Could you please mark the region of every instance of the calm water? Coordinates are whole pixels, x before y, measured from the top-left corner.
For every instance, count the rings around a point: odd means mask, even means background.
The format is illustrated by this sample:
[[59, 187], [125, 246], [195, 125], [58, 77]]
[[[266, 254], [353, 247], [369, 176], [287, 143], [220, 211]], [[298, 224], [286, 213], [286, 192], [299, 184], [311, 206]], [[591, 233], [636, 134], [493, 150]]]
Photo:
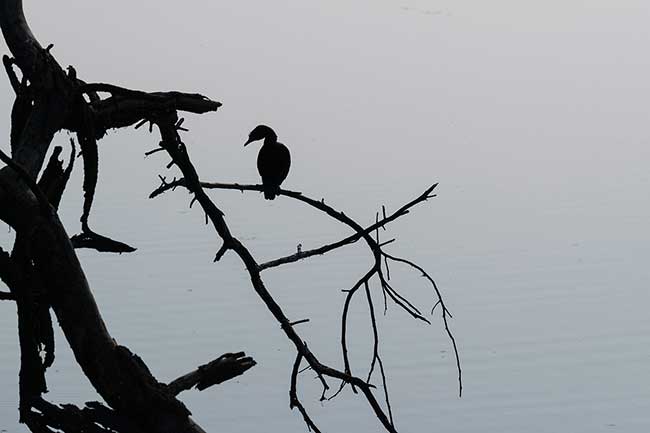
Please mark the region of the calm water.
[[[187, 117], [187, 143], [203, 180], [256, 182], [255, 148], [241, 148], [249, 129], [261, 121], [272, 125], [292, 152], [294, 165], [285, 185], [325, 200], [368, 223], [382, 203], [392, 210], [439, 180], [439, 196], [390, 228], [399, 239], [388, 251], [414, 259], [434, 274], [452, 311], [464, 369], [465, 395], [458, 399], [454, 361], [436, 315], [433, 326], [420, 326], [394, 307], [380, 321], [381, 342], [398, 430], [408, 432], [435, 429], [447, 432], [641, 432], [650, 429], [650, 316], [647, 311], [650, 245], [648, 113], [650, 60], [645, 51], [650, 41], [650, 6], [641, 1], [462, 2], [442, 1], [305, 1], [175, 2], [89, 1], [48, 5], [25, 2], [32, 28], [43, 44], [55, 43], [54, 53], [63, 65], [73, 63], [82, 78], [146, 89], [199, 91], [225, 103], [219, 114]], [[141, 130], [113, 133], [101, 142], [100, 181], [92, 222], [96, 229], [139, 247], [135, 254], [118, 256], [78, 252], [112, 336], [141, 355], [160, 380], [168, 380], [224, 352], [244, 350], [260, 364], [238, 380], [207, 391], [183, 396], [198, 423], [210, 431], [249, 432], [306, 432], [299, 415], [288, 410], [288, 379], [295, 352], [252, 290], [240, 263], [230, 254], [217, 264], [210, 262], [220, 244], [197, 209], [188, 209], [189, 196], [180, 190], [150, 202], [147, 198], [168, 161], [164, 156], [142, 157], [158, 140]], [[369, 265], [369, 255], [357, 245], [328, 256], [266, 272], [263, 278], [292, 319], [311, 318], [300, 330], [323, 360], [340, 365], [337, 342], [342, 293]], [[234, 231], [261, 261], [336, 239], [348, 233], [303, 205], [281, 198], [269, 204], [257, 195], [218, 191], [211, 195], [224, 210]], [[365, 402], [347, 394], [325, 405], [318, 404], [319, 384], [305, 373], [300, 394], [325, 431], [375, 432], [379, 428]], [[0, 309], [0, 431], [25, 432], [16, 422], [18, 354], [14, 305], [2, 302]], [[51, 401], [79, 403], [97, 398], [59, 335], [56, 363], [48, 375]], [[354, 305], [351, 321], [354, 361], [359, 375], [368, 361], [368, 318], [361, 301]], [[80, 164], [60, 211], [70, 233], [77, 232], [81, 209]], [[418, 276], [393, 266], [396, 284], [426, 309], [431, 306], [430, 290]], [[7, 132], [12, 93], [1, 79], [0, 127]], [[2, 246], [8, 249], [11, 234], [4, 228]]]

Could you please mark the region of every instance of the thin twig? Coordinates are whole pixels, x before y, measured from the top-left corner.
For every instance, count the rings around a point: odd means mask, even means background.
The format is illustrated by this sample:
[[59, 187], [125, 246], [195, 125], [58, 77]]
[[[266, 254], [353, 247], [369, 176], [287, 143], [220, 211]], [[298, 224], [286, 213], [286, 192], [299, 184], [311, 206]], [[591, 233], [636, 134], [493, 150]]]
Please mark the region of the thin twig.
[[320, 431], [309, 415], [304, 407], [300, 401], [298, 397], [297, 390], [297, 377], [300, 371], [299, 368], [301, 362], [303, 358], [299, 352], [293, 365], [290, 382], [290, 389], [289, 393], [290, 399], [290, 409], [298, 408], [303, 417], [305, 423], [310, 431], [314, 431], [316, 433], [321, 433]]
[[463, 387], [462, 380], [462, 372], [457, 344], [454, 336], [449, 327], [448, 321], [448, 317], [452, 317], [444, 302], [441, 294], [434, 279], [420, 266], [411, 261], [391, 255], [382, 251], [382, 254], [388, 259], [405, 264], [421, 272], [423, 277], [425, 277], [432, 285], [437, 296], [437, 301], [432, 309], [432, 313], [439, 304], [442, 310], [442, 317], [445, 329], [446, 332], [452, 343], [454, 351], [458, 375], [459, 392], [459, 396], [462, 396], [462, 391]]
[[377, 358], [379, 357], [378, 353], [379, 339], [374, 308], [372, 300], [368, 283], [366, 282], [364, 286], [367, 298], [370, 315], [371, 323], [373, 334], [373, 355], [368, 375], [366, 380], [369, 384], [373, 373]]

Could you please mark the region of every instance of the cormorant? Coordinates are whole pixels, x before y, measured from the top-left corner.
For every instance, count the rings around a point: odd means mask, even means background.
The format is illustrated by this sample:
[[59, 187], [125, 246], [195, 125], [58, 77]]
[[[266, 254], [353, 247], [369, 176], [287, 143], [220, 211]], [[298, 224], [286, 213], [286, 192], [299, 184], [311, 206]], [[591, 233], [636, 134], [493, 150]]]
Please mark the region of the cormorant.
[[285, 145], [277, 141], [277, 135], [271, 128], [265, 125], [257, 125], [251, 132], [248, 139], [244, 145], [245, 146], [254, 141], [265, 139], [258, 155], [257, 162], [258, 171], [261, 176], [264, 189], [264, 197], [268, 200], [273, 200], [278, 193], [281, 184], [288, 175], [291, 162], [289, 150]]

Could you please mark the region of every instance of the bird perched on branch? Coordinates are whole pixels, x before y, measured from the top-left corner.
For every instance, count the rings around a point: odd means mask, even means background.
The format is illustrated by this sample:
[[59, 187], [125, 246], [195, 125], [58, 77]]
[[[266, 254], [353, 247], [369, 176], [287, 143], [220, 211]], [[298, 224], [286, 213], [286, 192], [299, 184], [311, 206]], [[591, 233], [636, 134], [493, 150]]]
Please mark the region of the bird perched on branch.
[[279, 192], [280, 186], [288, 174], [291, 162], [289, 150], [285, 145], [277, 141], [277, 135], [271, 128], [265, 125], [258, 125], [250, 132], [248, 140], [244, 143], [244, 147], [253, 141], [264, 140], [263, 144], [258, 154], [257, 163], [258, 171], [262, 179], [264, 190], [264, 197], [268, 200], [273, 200]]

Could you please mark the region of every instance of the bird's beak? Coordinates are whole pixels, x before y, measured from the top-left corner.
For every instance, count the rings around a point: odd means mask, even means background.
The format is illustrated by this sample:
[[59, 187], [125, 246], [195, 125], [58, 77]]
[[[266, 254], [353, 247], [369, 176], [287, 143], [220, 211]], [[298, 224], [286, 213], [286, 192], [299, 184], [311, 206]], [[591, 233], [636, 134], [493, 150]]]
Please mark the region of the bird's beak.
[[244, 143], [244, 146], [246, 146], [253, 141], [255, 140], [252, 140], [249, 136], [248, 140]]

